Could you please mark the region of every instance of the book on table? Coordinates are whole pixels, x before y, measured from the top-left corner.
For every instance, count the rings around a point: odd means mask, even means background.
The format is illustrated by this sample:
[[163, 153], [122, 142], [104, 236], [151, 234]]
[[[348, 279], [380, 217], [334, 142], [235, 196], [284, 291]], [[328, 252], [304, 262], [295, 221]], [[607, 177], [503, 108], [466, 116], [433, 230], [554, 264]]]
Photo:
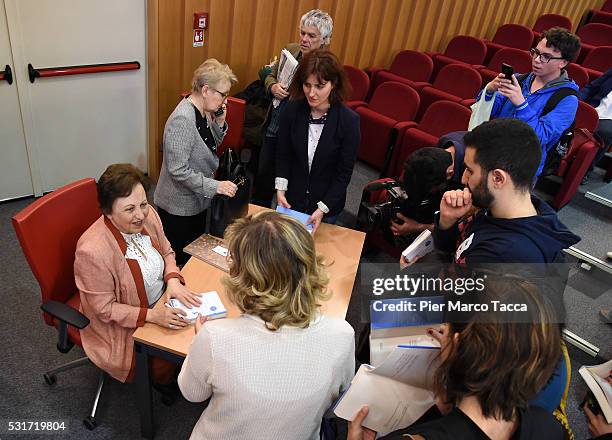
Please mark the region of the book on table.
[[184, 320], [191, 323], [195, 322], [195, 320], [199, 315], [207, 317], [210, 319], [216, 319], [223, 318], [227, 315], [227, 311], [216, 291], [212, 291], [210, 292], [200, 293], [201, 304], [197, 307], [193, 306], [190, 308], [183, 304], [180, 300], [173, 298], [168, 301], [168, 306], [181, 309], [185, 312]]
[[308, 231], [312, 234], [313, 228], [313, 224], [307, 224], [310, 217], [308, 214], [297, 211], [278, 205], [276, 209], [277, 212], [287, 215], [296, 219], [302, 223]]
[[397, 345], [382, 364], [377, 367], [365, 364], [361, 365], [350, 386], [337, 402], [334, 412], [337, 416], [347, 420], [352, 420], [362, 406], [367, 405], [370, 410], [362, 425], [375, 431], [380, 435], [408, 427], [416, 421], [434, 404], [433, 375], [437, 367], [440, 349], [436, 343], [424, 342], [416, 345]]
[[226, 272], [229, 272], [229, 266], [227, 258], [229, 254], [229, 252], [225, 243], [222, 239], [213, 236], [209, 234], [203, 234], [184, 248], [183, 251], [197, 258]]
[[612, 424], [612, 359], [606, 363], [594, 366], [584, 366], [580, 367], [579, 372], [583, 378], [595, 398], [602, 413], [608, 424]]

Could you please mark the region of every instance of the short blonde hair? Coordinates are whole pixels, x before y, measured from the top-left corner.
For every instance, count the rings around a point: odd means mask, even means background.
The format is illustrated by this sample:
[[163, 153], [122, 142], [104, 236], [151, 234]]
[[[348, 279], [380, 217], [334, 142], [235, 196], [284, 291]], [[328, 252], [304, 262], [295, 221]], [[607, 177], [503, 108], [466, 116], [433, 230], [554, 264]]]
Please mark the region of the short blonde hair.
[[217, 87], [221, 81], [228, 81], [232, 84], [237, 82], [238, 80], [236, 76], [227, 64], [224, 64], [213, 58], [210, 58], [203, 62], [194, 72], [192, 80], [192, 92], [199, 92], [205, 84], [217, 89]]
[[274, 331], [285, 325], [306, 328], [315, 316], [321, 301], [328, 299], [330, 295], [327, 289], [329, 278], [324, 267], [323, 257], [316, 253], [313, 238], [303, 225], [291, 217], [272, 211], [264, 211], [237, 220], [226, 229], [225, 236], [231, 257], [229, 275], [222, 280], [228, 295], [243, 313], [255, 315], [264, 320], [268, 329]]

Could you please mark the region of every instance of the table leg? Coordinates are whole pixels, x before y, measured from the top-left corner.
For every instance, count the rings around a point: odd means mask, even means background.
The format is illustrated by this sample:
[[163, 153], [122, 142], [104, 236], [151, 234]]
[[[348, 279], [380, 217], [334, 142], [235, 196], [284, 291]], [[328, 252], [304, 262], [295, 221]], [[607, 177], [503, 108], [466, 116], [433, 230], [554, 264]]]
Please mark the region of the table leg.
[[149, 364], [149, 354], [145, 346], [137, 342], [135, 343], [136, 357], [136, 369], [135, 378], [137, 394], [137, 404], [140, 416], [141, 428], [141, 434], [143, 438], [153, 439], [154, 433], [151, 383], [151, 378]]

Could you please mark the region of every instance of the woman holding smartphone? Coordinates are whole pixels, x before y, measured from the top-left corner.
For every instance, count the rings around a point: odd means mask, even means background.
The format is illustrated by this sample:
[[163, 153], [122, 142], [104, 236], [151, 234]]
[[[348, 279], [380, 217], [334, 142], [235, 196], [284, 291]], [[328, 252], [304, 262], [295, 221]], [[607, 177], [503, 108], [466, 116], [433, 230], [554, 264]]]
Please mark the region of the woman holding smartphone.
[[232, 83], [238, 82], [230, 67], [214, 59], [208, 59], [195, 70], [192, 81], [192, 93], [178, 104], [166, 123], [163, 141], [163, 160], [158, 183], [153, 197], [167, 237], [176, 253], [176, 261], [180, 266], [188, 260], [188, 255], [181, 250], [205, 231], [206, 210], [210, 204], [212, 197], [218, 194], [233, 197], [238, 187], [233, 182], [215, 180], [214, 176], [220, 162], [215, 149], [221, 144], [228, 128], [226, 120], [226, 103]]

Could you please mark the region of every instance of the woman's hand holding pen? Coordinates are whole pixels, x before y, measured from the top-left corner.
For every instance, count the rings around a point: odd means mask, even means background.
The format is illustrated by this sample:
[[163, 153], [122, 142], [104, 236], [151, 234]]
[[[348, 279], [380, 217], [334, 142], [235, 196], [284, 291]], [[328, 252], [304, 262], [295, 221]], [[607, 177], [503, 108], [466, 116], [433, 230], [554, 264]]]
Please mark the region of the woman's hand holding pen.
[[158, 307], [147, 310], [146, 321], [151, 322], [165, 328], [177, 329], [185, 326], [189, 324], [184, 320], [185, 312], [178, 308], [172, 308], [166, 302], [165, 307]]

